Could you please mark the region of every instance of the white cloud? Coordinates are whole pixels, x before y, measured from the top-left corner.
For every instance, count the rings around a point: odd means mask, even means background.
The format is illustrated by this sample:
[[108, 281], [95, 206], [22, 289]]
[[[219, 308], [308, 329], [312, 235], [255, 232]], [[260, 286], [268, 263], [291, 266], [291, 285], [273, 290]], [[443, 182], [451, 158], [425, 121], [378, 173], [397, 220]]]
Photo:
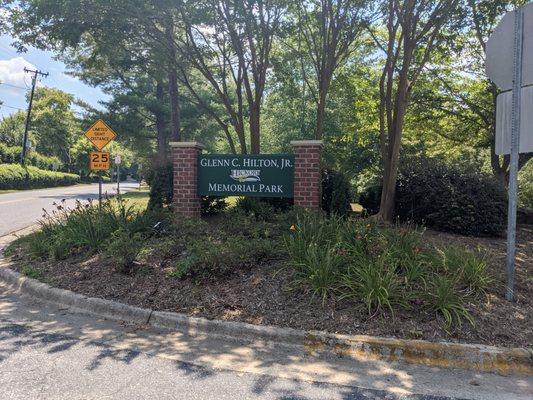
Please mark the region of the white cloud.
[[24, 72], [24, 68], [33, 69], [37, 68], [34, 65], [27, 61], [22, 57], [16, 57], [8, 60], [0, 60], [0, 83], [7, 83], [13, 85], [20, 86], [24, 87], [31, 82], [31, 80], [28, 74]]

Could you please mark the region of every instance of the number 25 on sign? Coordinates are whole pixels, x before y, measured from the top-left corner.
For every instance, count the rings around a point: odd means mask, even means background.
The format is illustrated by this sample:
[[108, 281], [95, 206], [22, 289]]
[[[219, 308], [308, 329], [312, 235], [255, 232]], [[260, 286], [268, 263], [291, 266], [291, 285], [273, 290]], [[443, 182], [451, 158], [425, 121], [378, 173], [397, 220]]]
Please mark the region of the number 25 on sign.
[[95, 171], [106, 171], [110, 169], [110, 153], [106, 152], [90, 152], [90, 170]]

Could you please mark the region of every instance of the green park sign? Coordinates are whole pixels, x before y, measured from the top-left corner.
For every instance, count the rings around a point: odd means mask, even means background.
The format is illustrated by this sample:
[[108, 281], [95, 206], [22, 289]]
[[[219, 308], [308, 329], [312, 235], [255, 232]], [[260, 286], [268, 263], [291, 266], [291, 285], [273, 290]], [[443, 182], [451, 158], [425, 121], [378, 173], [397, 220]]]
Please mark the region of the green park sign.
[[286, 154], [271, 154], [269, 155], [200, 155], [198, 159], [198, 194], [202, 196], [232, 196], [273, 197], [293, 197], [294, 175], [294, 156]]

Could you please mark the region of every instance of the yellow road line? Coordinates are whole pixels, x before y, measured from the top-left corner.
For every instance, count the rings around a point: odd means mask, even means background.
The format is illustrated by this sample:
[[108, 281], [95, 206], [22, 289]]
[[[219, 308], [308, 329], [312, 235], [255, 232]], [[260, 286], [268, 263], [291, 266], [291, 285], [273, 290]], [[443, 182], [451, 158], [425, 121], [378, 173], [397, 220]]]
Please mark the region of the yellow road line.
[[26, 198], [22, 199], [10, 200], [8, 201], [0, 202], [0, 205], [5, 204], [20, 202], [25, 201], [35, 200], [37, 198]]

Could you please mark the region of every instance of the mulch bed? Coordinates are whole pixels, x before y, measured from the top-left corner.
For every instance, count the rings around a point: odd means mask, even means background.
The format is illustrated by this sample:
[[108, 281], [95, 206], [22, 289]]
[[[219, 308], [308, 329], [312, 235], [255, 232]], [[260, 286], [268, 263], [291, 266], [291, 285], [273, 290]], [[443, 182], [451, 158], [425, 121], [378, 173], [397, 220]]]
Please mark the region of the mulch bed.
[[[533, 226], [520, 226], [517, 237], [516, 303], [509, 303], [503, 298], [505, 279], [505, 257], [506, 247], [504, 238], [474, 238], [426, 230], [424, 237], [428, 243], [441, 245], [459, 243], [474, 248], [480, 247], [488, 252], [491, 272], [495, 279], [485, 297], [476, 304], [470, 304], [469, 309], [476, 322], [475, 327], [466, 322], [446, 333], [440, 317], [417, 310], [373, 315], [369, 315], [366, 307], [346, 301], [322, 303], [321, 299], [314, 299], [302, 289], [291, 287], [290, 271], [280, 269], [280, 265], [261, 265], [237, 272], [225, 278], [199, 283], [191, 279], [180, 280], [169, 276], [168, 270], [155, 266], [143, 266], [140, 272], [132, 277], [116, 272], [104, 256], [77, 257], [61, 262], [31, 263], [31, 268], [39, 273], [40, 279], [54, 286], [91, 296], [100, 297], [156, 310], [177, 312], [214, 319], [242, 321], [254, 324], [278, 326], [309, 330], [322, 330], [334, 333], [372, 335], [413, 339], [442, 340], [493, 345], [508, 347], [530, 347], [533, 339], [533, 281], [531, 273], [533, 268]], [[15, 255], [13, 259], [15, 269], [22, 271], [29, 261]]]

